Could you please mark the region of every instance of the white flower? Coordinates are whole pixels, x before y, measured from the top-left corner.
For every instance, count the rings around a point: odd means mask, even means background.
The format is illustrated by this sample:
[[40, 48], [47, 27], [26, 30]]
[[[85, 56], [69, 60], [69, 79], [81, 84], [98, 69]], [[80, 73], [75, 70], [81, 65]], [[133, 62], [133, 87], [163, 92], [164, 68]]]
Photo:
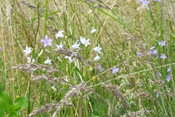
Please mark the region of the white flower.
[[57, 31], [59, 32], [55, 35], [57, 40], [58, 37], [59, 38], [63, 38], [64, 36], [63, 31], [64, 33], [63, 29], [62, 31]]
[[62, 62], [63, 61], [59, 58], [61, 57], [57, 57], [58, 60]]
[[56, 85], [53, 85], [52, 88], [52, 89], [55, 93], [56, 89]]
[[41, 51], [38, 55], [39, 58], [42, 54], [43, 52], [43, 51], [42, 49]]
[[27, 62], [30, 63], [34, 63], [35, 61], [36, 60], [31, 58], [33, 57], [27, 57]]
[[44, 61], [44, 64], [51, 64], [51, 60], [48, 56], [46, 61]]
[[58, 50], [63, 48], [62, 42], [61, 41], [60, 45], [56, 45], [57, 48], [54, 50]]
[[100, 52], [102, 49], [98, 43], [98, 46], [94, 48], [94, 51], [98, 52], [97, 53], [101, 54], [101, 52]]
[[97, 31], [93, 26], [91, 31], [92, 35], [94, 33]]
[[80, 36], [80, 40], [82, 44], [83, 44], [87, 47], [89, 45], [90, 45], [89, 39], [86, 40], [86, 39]]
[[69, 63], [72, 63], [73, 61], [71, 57], [70, 56], [66, 56], [64, 57], [69, 59]]
[[94, 61], [98, 61], [100, 58], [98, 55], [94, 58]]
[[26, 45], [26, 50], [23, 50], [23, 51], [26, 55], [26, 56], [32, 52], [32, 48], [27, 46]]
[[57, 83], [55, 83], [54, 85], [53, 83], [52, 89], [55, 93], [56, 89]]
[[64, 80], [67, 82], [69, 82], [68, 78], [66, 76]]
[[77, 43], [80, 41], [76, 41], [74, 45], [72, 45], [72, 48], [77, 49], [79, 49], [80, 43]]

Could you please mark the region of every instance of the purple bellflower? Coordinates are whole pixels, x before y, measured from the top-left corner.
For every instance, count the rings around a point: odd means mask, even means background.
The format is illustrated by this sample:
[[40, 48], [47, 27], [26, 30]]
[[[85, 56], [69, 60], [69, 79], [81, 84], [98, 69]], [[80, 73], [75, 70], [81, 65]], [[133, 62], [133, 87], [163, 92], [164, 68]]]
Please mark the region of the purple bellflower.
[[148, 7], [148, 4], [151, 2], [148, 0], [144, 0], [142, 3], [143, 8], [144, 7]]
[[167, 75], [166, 78], [167, 82], [169, 82], [171, 78], [171, 75]]
[[143, 53], [137, 52], [137, 57], [140, 57], [142, 54]]
[[142, 3], [142, 7], [147, 7], [148, 9], [148, 4], [151, 2], [148, 0], [139, 0], [139, 3]]
[[112, 73], [115, 74], [118, 72], [119, 72], [119, 68], [115, 68], [117, 67], [115, 65], [112, 69]]
[[171, 68], [170, 66], [167, 70], [167, 72], [171, 72]]
[[162, 74], [159, 72], [158, 71], [158, 76], [162, 77]]
[[157, 99], [159, 96], [159, 92], [157, 92], [156, 95]]
[[164, 60], [168, 57], [165, 56], [165, 54], [161, 54], [160, 58]]
[[161, 2], [161, 0], [153, 0], [156, 2]]
[[98, 68], [101, 73], [102, 71], [101, 65], [97, 65], [97, 69]]
[[165, 45], [166, 41], [161, 41], [159, 42], [158, 42], [161, 47], [165, 46], [166, 44]]
[[152, 51], [154, 52], [152, 53], [155, 57], [156, 56], [158, 55], [157, 50], [158, 49]]
[[44, 48], [46, 48], [48, 46], [52, 46], [52, 43], [50, 43], [54, 40], [53, 39], [49, 39], [47, 35], [46, 34], [45, 39], [41, 39], [41, 42], [45, 43], [44, 44]]

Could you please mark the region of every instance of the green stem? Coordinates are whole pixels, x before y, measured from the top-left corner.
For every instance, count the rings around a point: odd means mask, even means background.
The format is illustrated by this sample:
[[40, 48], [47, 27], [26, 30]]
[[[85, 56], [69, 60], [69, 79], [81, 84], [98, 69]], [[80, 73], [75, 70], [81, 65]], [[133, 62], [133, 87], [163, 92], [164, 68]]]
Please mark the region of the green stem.
[[[47, 15], [48, 8], [47, 5], [48, 7], [48, 0], [46, 0], [45, 9], [45, 20], [44, 33], [44, 37], [45, 37], [47, 30], [47, 17], [48, 13]], [[42, 104], [42, 85], [43, 83], [41, 79], [40, 84], [40, 98], [39, 103], [40, 101], [39, 106], [40, 108]], [[43, 64], [44, 58], [45, 48], [44, 50], [43, 48], [43, 53], [42, 62]]]

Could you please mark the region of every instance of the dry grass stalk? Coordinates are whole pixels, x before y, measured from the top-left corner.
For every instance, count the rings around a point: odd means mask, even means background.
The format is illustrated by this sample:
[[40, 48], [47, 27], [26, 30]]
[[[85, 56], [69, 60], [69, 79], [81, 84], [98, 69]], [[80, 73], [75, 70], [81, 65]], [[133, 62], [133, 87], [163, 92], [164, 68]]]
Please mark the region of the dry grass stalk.
[[35, 71], [40, 70], [47, 71], [49, 73], [58, 72], [62, 72], [57, 69], [50, 66], [38, 64], [29, 63], [31, 64], [21, 64], [16, 66], [12, 66], [13, 69], [19, 69], [21, 71], [30, 73]]
[[87, 94], [83, 96], [83, 100], [87, 99], [92, 93], [93, 95], [93, 92], [91, 92], [87, 93]]
[[55, 52], [58, 53], [63, 54], [63, 55], [75, 58], [81, 61], [85, 59], [79, 54], [79, 52], [75, 49], [70, 50], [64, 47], [65, 48], [56, 49]]
[[50, 75], [44, 75], [44, 74], [40, 76], [36, 76], [32, 75], [31, 78], [32, 81], [41, 81], [39, 80], [43, 79], [50, 82], [58, 82], [60, 80], [58, 78], [54, 77], [53, 77]]
[[152, 85], [156, 83], [160, 85], [165, 85], [165, 82], [162, 80], [158, 80], [154, 79], [156, 80], [149, 80], [151, 79], [148, 80], [150, 85], [151, 83]]
[[32, 8], [36, 10], [37, 9], [36, 5], [30, 3], [26, 1], [21, 1], [21, 3], [29, 7], [30, 8]]
[[33, 110], [29, 116], [30, 117], [37, 115], [40, 113], [45, 112], [50, 112], [54, 110], [54, 109], [59, 105], [55, 104], [50, 103], [52, 104], [47, 104], [43, 106], [39, 109], [35, 109], [34, 112]]
[[175, 96], [175, 95], [171, 89], [166, 85], [165, 84], [165, 89], [166, 87], [165, 92], [158, 91], [156, 88], [154, 91], [155, 93], [159, 93], [159, 95], [166, 96], [170, 96], [171, 97]]
[[32, 75], [31, 77], [31, 81], [40, 81], [42, 79], [47, 81], [47, 83], [52, 84], [54, 84], [58, 82], [65, 83], [69, 85], [70, 86], [72, 86], [72, 84], [70, 84], [67, 80], [66, 82], [66, 77], [59, 78], [51, 76], [52, 75], [44, 75], [44, 74], [40, 76], [36, 76]]
[[156, 98], [149, 93], [148, 91], [140, 90], [137, 94], [136, 92], [136, 97], [141, 97], [142, 99], [154, 101], [154, 102], [158, 103]]
[[[36, 5], [28, 2], [26, 1], [21, 1], [21, 3], [34, 10], [35, 11], [37, 11], [38, 9]], [[45, 9], [39, 9], [39, 11], [41, 14], [41, 15], [45, 15], [44, 14]], [[48, 16], [48, 18], [53, 20], [53, 17], [52, 16]]]
[[135, 95], [140, 96], [146, 97], [145, 98], [153, 96], [147, 91], [139, 93], [138, 93]]
[[[57, 106], [59, 106], [59, 104], [57, 104], [49, 103], [51, 104], [47, 104], [43, 106], [39, 109], [35, 109], [34, 112], [33, 110], [29, 116], [30, 117], [32, 117], [39, 114], [43, 112], [47, 112], [48, 113], [53, 111], [56, 110]], [[66, 103], [65, 106], [70, 106], [73, 104], [69, 103]]]
[[57, 115], [60, 111], [62, 107], [63, 108], [65, 103], [69, 100], [70, 101], [71, 96], [73, 96], [81, 94], [81, 92], [85, 92], [90, 91], [92, 90], [86, 87], [86, 83], [82, 83], [76, 86], [66, 93], [65, 97], [61, 100], [59, 106], [58, 106], [56, 111], [53, 115], [52, 117], [57, 117]]
[[116, 85], [108, 84], [103, 84], [102, 86], [106, 89], [112, 91], [112, 92], [117, 99], [120, 99], [123, 106], [124, 107], [128, 109], [132, 109], [131, 108], [127, 101], [123, 95], [120, 90]]
[[166, 95], [170, 96], [171, 97], [175, 96], [175, 95], [171, 89], [166, 85], [165, 84], [166, 89], [165, 92], [166, 90]]
[[140, 110], [136, 112], [129, 112], [126, 114], [120, 117], [129, 117], [127, 116], [132, 117], [141, 117], [146, 111], [146, 115], [147, 114], [153, 113], [153, 111], [147, 110]]
[[112, 107], [109, 101], [108, 104], [108, 117], [109, 117], [113, 116], [111, 115], [112, 111]]
[[83, 58], [77, 50], [78, 49], [71, 49], [71, 50], [67, 48], [63, 47], [65, 48], [56, 49], [55, 52], [61, 54], [65, 56], [71, 57], [77, 59], [81, 61], [82, 61], [86, 62], [82, 64], [85, 65], [91, 65], [91, 62]]
[[69, 106], [73, 105], [71, 103], [71, 97], [73, 96], [80, 95], [82, 91], [83, 92], [89, 91], [92, 89], [87, 88], [85, 83], [82, 83], [72, 88], [71, 90], [67, 92], [63, 99], [58, 103], [60, 104], [47, 104], [39, 109], [35, 109], [34, 112], [33, 110], [29, 116], [30, 117], [35, 116], [43, 112], [50, 112], [54, 110], [56, 110], [54, 114], [53, 113], [53, 117], [57, 117], [57, 115], [63, 107]]
[[102, 1], [98, 0], [84, 0], [89, 4], [96, 4], [92, 7], [97, 8], [101, 8], [110, 9], [108, 7], [104, 5]]

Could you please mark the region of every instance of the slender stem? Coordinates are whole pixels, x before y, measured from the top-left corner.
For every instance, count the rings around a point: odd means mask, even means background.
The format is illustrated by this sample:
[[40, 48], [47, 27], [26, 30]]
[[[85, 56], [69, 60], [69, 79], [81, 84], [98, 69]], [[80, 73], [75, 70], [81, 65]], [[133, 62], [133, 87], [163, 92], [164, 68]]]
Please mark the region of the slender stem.
[[47, 29], [47, 19], [48, 15], [47, 17], [48, 13], [47, 14], [48, 10], [48, 0], [46, 0], [45, 11], [45, 20], [44, 33], [44, 37], [46, 35]]
[[[44, 33], [44, 38], [46, 36], [47, 28], [47, 18], [48, 12], [47, 14], [48, 8], [48, 0], [45, 0], [46, 4], [45, 5], [45, 20]], [[39, 107], [41, 107], [42, 103], [42, 87], [43, 83], [41, 79], [40, 84], [40, 96]], [[44, 61], [44, 53], [45, 49], [43, 49], [43, 53], [42, 62]]]
[[38, 23], [37, 28], [35, 34], [35, 38], [33, 52], [35, 56], [35, 52], [37, 45], [36, 46], [37, 40], [37, 36], [39, 31], [40, 23], [40, 10], [39, 12], [40, 6], [40, 2], [38, 1], [37, 5], [38, 19]]
[[[165, 18], [164, 9], [164, 2], [165, 1], [161, 0], [160, 5], [161, 3], [162, 20], [164, 29], [164, 34], [166, 41], [167, 45], [166, 43], [167, 48], [168, 58], [168, 63], [171, 64], [171, 62], [169, 50], [169, 39], [167, 34], [167, 30]], [[172, 70], [171, 71], [171, 78], [173, 86], [174, 91], [175, 93], [175, 89], [173, 75]], [[167, 113], [166, 110], [164, 106], [164, 102], [162, 102], [166, 115], [167, 117]], [[172, 69], [171, 66], [171, 65], [168, 66]], [[170, 112], [171, 116], [172, 116], [172, 115]]]

